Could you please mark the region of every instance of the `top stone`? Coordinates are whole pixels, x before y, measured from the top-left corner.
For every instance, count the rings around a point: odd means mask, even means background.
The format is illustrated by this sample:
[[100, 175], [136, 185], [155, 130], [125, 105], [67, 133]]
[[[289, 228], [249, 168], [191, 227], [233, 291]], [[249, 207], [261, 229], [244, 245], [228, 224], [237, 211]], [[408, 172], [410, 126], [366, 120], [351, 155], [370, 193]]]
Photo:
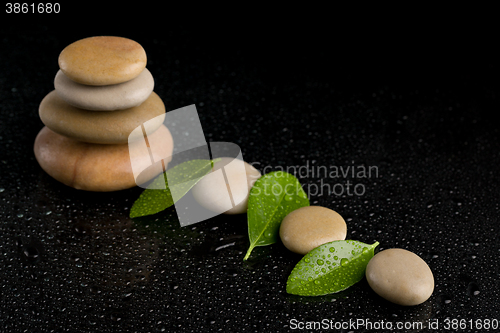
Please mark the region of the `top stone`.
[[79, 40], [69, 45], [60, 53], [58, 62], [60, 68], [64, 74], [74, 81], [82, 84], [98, 86], [116, 84], [128, 81], [138, 76], [144, 69], [146, 65], [147, 59], [145, 51], [141, 45], [133, 40], [121, 37], [105, 36], [100, 36], [96, 37], [91, 37]]

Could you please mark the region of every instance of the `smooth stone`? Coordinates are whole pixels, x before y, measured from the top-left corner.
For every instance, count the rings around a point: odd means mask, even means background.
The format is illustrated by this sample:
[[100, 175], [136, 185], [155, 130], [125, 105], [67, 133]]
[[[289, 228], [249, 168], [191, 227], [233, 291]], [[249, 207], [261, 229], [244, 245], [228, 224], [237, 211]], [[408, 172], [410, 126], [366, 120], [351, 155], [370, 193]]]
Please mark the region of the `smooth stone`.
[[144, 70], [147, 60], [146, 52], [140, 44], [130, 39], [121, 37], [109, 36], [98, 36], [81, 39], [75, 42], [63, 49], [59, 56], [58, 60], [60, 69], [72, 80], [79, 83], [89, 85], [107, 85], [116, 84], [128, 81], [136, 77]]
[[[224, 157], [221, 160], [215, 163], [211, 172], [204, 177], [193, 187], [192, 192], [194, 198], [200, 205], [213, 212], [220, 214], [238, 214], [247, 213], [248, 205], [249, 192], [256, 180], [261, 177], [261, 173], [251, 165], [241, 160]], [[225, 174], [225, 178], [218, 170], [223, 168]]]
[[382, 251], [375, 255], [369, 262], [366, 269], [366, 278], [371, 288], [380, 296], [393, 303], [405, 306], [411, 306], [420, 304], [424, 302], [432, 295], [434, 288], [434, 278], [431, 270], [425, 261], [415, 254], [405, 249], [394, 248]]
[[[158, 169], [146, 163], [140, 177], [136, 182], [132, 171], [129, 148], [129, 144], [104, 145], [81, 142], [58, 134], [44, 126], [37, 136], [34, 145], [35, 156], [42, 169], [55, 179], [73, 188], [89, 191], [97, 191], [101, 192], [114, 191], [130, 188], [149, 180], [158, 175]], [[159, 129], [148, 137], [153, 158], [160, 156], [171, 156], [173, 149], [173, 142], [172, 137], [168, 129], [163, 124]], [[143, 151], [142, 159], [149, 161], [151, 158], [148, 151]], [[165, 162], [165, 166], [170, 162], [168, 158]]]
[[[129, 136], [136, 127], [140, 126], [146, 122], [145, 126], [148, 133], [152, 133], [161, 126], [165, 117], [165, 107], [161, 99], [156, 93], [152, 92], [150, 96], [144, 102], [138, 106], [122, 110], [109, 112], [91, 111], [77, 108], [65, 102], [54, 90], [47, 95], [42, 101], [39, 108], [39, 114], [42, 121], [45, 125], [55, 132], [84, 142], [106, 144], [114, 144], [127, 143]], [[140, 137], [132, 138], [134, 140], [142, 138], [142, 132]], [[154, 120], [147, 121], [154, 118]]]
[[98, 111], [109, 111], [125, 109], [139, 105], [147, 99], [153, 91], [154, 85], [154, 78], [146, 67], [137, 77], [124, 83], [102, 86], [91, 86], [78, 83], [70, 79], [60, 70], [57, 73], [54, 80], [55, 89], [59, 96], [69, 104], [82, 109]]
[[347, 227], [345, 222], [341, 215], [331, 209], [319, 206], [306, 206], [295, 210], [288, 214], [283, 220], [280, 227], [280, 237], [286, 248], [293, 252], [305, 255], [313, 249], [323, 244], [333, 241], [345, 239], [347, 232]]

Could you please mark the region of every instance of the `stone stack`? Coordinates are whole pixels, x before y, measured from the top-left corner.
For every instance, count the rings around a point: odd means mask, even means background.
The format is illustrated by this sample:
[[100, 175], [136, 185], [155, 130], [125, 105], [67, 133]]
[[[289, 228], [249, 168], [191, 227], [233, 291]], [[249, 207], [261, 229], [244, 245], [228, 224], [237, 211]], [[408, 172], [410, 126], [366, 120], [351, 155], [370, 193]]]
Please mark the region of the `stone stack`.
[[[34, 148], [36, 158], [40, 165], [50, 176], [67, 185], [79, 189], [91, 191], [114, 191], [134, 187], [137, 183], [132, 168], [130, 157], [141, 160], [133, 165], [144, 164], [143, 171], [140, 175], [140, 182], [148, 181], [158, 174], [159, 168], [151, 167], [151, 161], [157, 161], [172, 154], [173, 142], [170, 132], [163, 124], [165, 116], [165, 107], [160, 97], [153, 91], [154, 79], [146, 67], [147, 58], [143, 47], [135, 41], [120, 37], [101, 36], [86, 38], [75, 42], [66, 47], [59, 56], [59, 69], [54, 81], [55, 90], [49, 93], [42, 101], [39, 108], [39, 115], [45, 125], [36, 138]], [[129, 152], [129, 142], [144, 142], [143, 144], [130, 145]], [[163, 169], [170, 160], [166, 159], [163, 164]], [[148, 133], [147, 140], [144, 139], [143, 133]], [[135, 137], [130, 133], [139, 133]], [[143, 129], [137, 132], [138, 127]]]

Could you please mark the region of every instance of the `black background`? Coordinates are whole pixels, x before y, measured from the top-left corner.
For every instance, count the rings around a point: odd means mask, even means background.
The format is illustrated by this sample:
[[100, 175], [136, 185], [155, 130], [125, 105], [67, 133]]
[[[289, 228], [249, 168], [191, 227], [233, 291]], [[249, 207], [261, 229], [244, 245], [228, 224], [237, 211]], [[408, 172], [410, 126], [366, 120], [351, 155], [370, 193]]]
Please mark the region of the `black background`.
[[[333, 8], [294, 8], [293, 12], [263, 8], [190, 8], [182, 10], [153, 7], [100, 8], [92, 2], [69, 8], [63, 5], [61, 14], [2, 14], [0, 37], [0, 331], [4, 332], [189, 332], [194, 331], [263, 332], [290, 331], [290, 320], [308, 321], [365, 319], [395, 322], [438, 320], [443, 331], [446, 318], [466, 321], [471, 332], [469, 320], [499, 319], [499, 195], [498, 166], [500, 162], [498, 119], [499, 102], [498, 25], [486, 15], [492, 10], [439, 11], [393, 8], [384, 15], [374, 11]], [[366, 190], [363, 196], [324, 194], [311, 196], [311, 204], [333, 208], [347, 220], [348, 238], [370, 243], [380, 241], [380, 250], [399, 246], [420, 255], [433, 270], [436, 285], [433, 296], [420, 306], [406, 308], [392, 305], [376, 295], [364, 280], [342, 293], [319, 297], [296, 297], [285, 293], [286, 278], [300, 257], [289, 252], [280, 243], [255, 249], [248, 263], [241, 261], [248, 245], [246, 216], [220, 216], [190, 227], [180, 228], [173, 208], [152, 217], [132, 220], [127, 215], [141, 188], [111, 193], [91, 193], [73, 190], [51, 179], [37, 164], [32, 149], [35, 136], [43, 126], [37, 114], [38, 104], [53, 87], [59, 52], [71, 42], [93, 35], [119, 35], [141, 42], [148, 55], [148, 68], [155, 78], [155, 91], [164, 101], [168, 111], [195, 103], [208, 141], [236, 142], [242, 149], [245, 160], [276, 168], [297, 165], [378, 166], [378, 178], [323, 178], [325, 184], [363, 184]], [[319, 184], [320, 177], [298, 177], [302, 184]]]

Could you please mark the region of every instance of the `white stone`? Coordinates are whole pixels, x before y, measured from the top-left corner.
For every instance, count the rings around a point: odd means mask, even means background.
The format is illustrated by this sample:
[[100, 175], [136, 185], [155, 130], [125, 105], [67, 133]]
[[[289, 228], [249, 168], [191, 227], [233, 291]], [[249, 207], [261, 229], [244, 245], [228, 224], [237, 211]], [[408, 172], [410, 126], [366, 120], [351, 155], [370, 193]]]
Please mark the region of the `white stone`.
[[204, 177], [193, 187], [192, 192], [194, 198], [200, 205], [215, 213], [236, 214], [247, 213], [249, 193], [251, 188], [255, 182], [261, 175], [259, 171], [249, 164], [241, 160], [223, 157], [220, 161], [216, 162], [211, 172]]
[[382, 251], [375, 255], [368, 264], [366, 270], [366, 278], [369, 285], [377, 294], [393, 303], [406, 306], [411, 306], [420, 304], [424, 302], [432, 295], [434, 288], [434, 280], [432, 272], [426, 262], [417, 255], [405, 249], [394, 248]]
[[111, 111], [125, 109], [139, 105], [145, 101], [150, 95], [154, 87], [154, 78], [146, 67], [136, 78], [126, 82], [112, 85], [96, 86], [86, 85], [73, 81], [60, 70], [56, 74], [54, 81], [55, 90], [61, 98], [69, 104], [82, 109], [97, 111]]

